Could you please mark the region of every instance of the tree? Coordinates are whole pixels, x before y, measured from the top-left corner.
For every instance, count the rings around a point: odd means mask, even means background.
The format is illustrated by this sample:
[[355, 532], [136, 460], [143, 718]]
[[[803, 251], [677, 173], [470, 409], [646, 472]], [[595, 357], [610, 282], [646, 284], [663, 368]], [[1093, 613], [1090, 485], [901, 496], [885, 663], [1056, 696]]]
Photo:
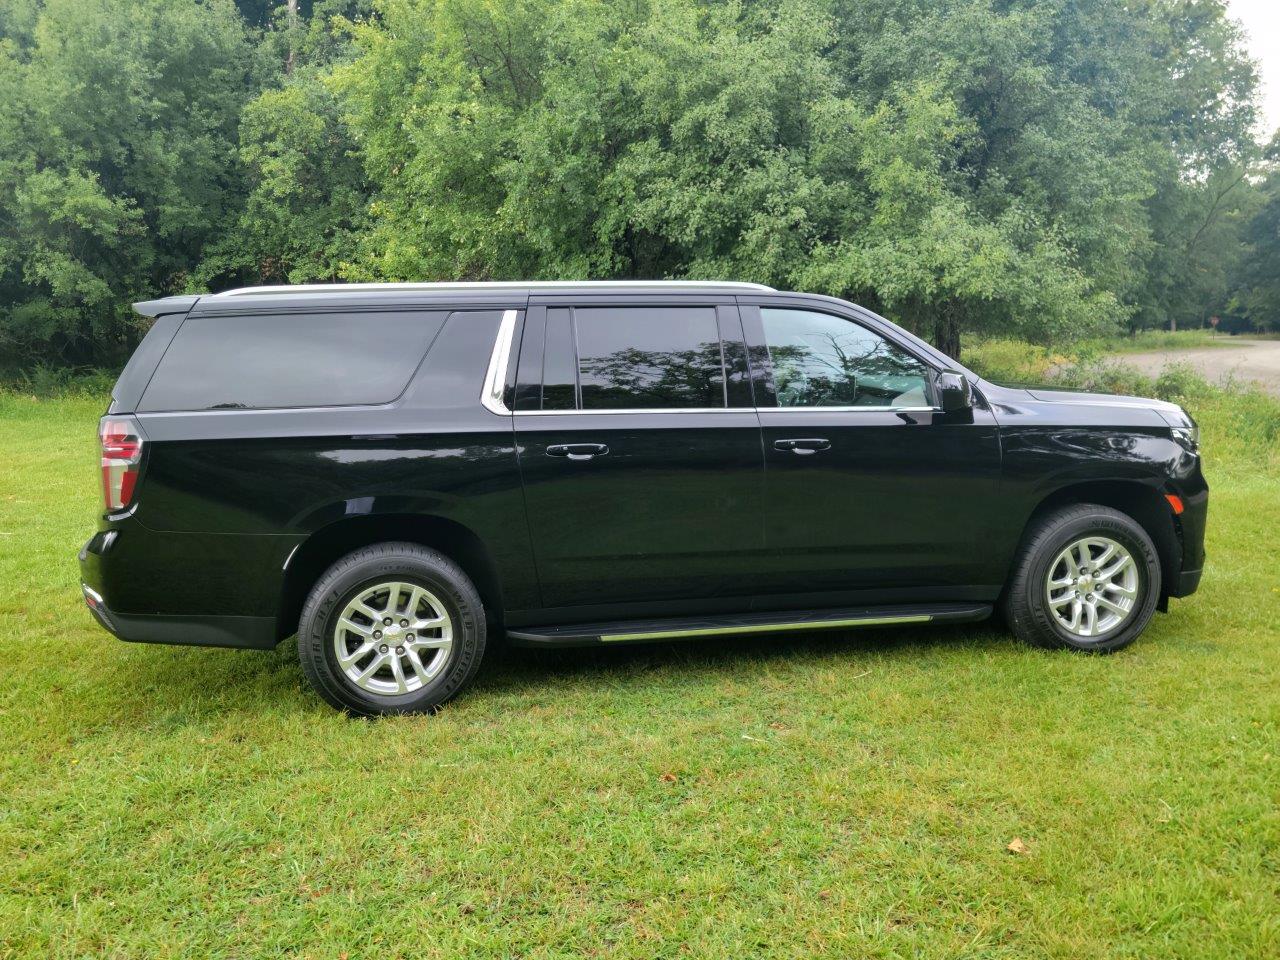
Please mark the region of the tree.
[[161, 293], [262, 281], [494, 278], [741, 278], [858, 299], [958, 354], [963, 335], [1011, 334], [1048, 343], [1131, 326], [1196, 322], [1250, 296], [1238, 289], [1244, 257], [1257, 266], [1248, 282], [1266, 290], [1267, 223], [1252, 131], [1256, 76], [1220, 0], [434, 0], [317, 0], [0, 0], [0, 347], [13, 357], [104, 363], [119, 357], [135, 335], [125, 303]]
[[38, 5], [22, 0], [0, 0], [0, 337], [0, 348], [12, 359], [84, 363], [117, 362], [137, 337], [127, 304], [132, 299], [180, 291], [204, 243], [222, 231], [238, 186], [231, 172], [236, 121], [254, 81], [253, 54], [243, 25], [229, 0], [212, 0], [200, 6], [153, 0], [52, 0]]
[[961, 332], [1007, 332], [1044, 341], [1083, 336], [1224, 300], [1227, 254], [1215, 261], [1238, 204], [1230, 183], [1248, 169], [1254, 76], [1221, 3], [1160, 0], [1122, 6], [1102, 0], [1046, 0], [1010, 4], [979, 0], [857, 0], [708, 4], [679, 0], [603, 5], [574, 0], [527, 0], [499, 7], [477, 0], [387, 0], [379, 17], [355, 31], [359, 56], [334, 75], [372, 179], [374, 216], [351, 277], [737, 277], [811, 288], [862, 300], [958, 353]]
[[365, 0], [323, 0], [303, 7], [309, 18], [300, 21], [296, 2], [279, 8], [286, 30], [266, 34], [262, 41], [280, 70], [264, 90], [242, 107], [236, 169], [247, 189], [235, 221], [207, 245], [201, 262], [191, 279], [192, 290], [248, 283], [295, 283], [338, 280], [355, 260], [358, 239], [365, 226], [370, 195], [358, 146], [341, 115], [342, 104], [331, 88], [329, 70], [351, 54], [346, 32], [352, 18], [367, 13]]
[[1257, 327], [1280, 332], [1280, 132], [1272, 140], [1267, 151], [1265, 177], [1256, 187], [1257, 210], [1248, 223], [1245, 232], [1247, 250], [1241, 261], [1235, 304]]

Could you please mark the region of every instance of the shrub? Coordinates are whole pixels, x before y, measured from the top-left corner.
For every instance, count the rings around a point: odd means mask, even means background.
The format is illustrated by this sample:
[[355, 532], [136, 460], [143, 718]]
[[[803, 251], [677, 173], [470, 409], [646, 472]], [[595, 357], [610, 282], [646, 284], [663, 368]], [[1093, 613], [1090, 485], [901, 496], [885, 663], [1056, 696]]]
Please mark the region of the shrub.
[[43, 399], [59, 397], [101, 397], [104, 401], [109, 397], [119, 372], [94, 368], [63, 367], [41, 362], [0, 376], [0, 384], [5, 389]]
[[1046, 383], [1053, 379], [1056, 368], [1070, 362], [1070, 357], [1052, 352], [1046, 348], [1015, 339], [990, 339], [965, 346], [964, 359], [966, 364], [985, 378], [997, 382], [1026, 384], [1033, 383]]

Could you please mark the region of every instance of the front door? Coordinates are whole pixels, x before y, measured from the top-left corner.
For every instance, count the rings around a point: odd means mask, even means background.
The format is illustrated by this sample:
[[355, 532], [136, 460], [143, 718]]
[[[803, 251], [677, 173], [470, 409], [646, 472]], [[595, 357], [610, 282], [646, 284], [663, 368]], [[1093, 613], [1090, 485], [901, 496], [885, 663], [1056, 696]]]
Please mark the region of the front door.
[[989, 599], [1002, 577], [993, 551], [983, 549], [991, 517], [999, 515], [1000, 442], [994, 418], [983, 408], [966, 415], [943, 414], [934, 404], [934, 368], [906, 344], [851, 317], [817, 310], [762, 306], [742, 308], [755, 366], [766, 469], [766, 537], [776, 593], [800, 595], [814, 606], [861, 600], [881, 602]]
[[516, 439], [543, 605], [553, 608], [613, 605], [604, 615], [622, 615], [617, 605], [674, 604], [666, 613], [707, 609], [706, 602], [737, 609], [759, 584], [764, 546], [762, 512], [763, 460], [759, 422], [751, 404], [745, 348], [736, 306], [713, 302], [584, 301], [531, 303], [520, 349], [514, 398]]

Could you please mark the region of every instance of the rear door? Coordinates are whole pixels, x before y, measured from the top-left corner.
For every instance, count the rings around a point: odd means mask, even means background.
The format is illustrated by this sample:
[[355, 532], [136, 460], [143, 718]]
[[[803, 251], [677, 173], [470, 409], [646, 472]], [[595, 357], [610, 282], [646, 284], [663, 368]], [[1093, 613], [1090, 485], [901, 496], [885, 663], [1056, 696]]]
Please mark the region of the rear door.
[[848, 314], [764, 299], [741, 310], [758, 377], [756, 387], [766, 460], [766, 536], [775, 592], [795, 595], [815, 606], [865, 599], [878, 601], [983, 599], [1002, 578], [992, 551], [984, 549], [991, 517], [999, 515], [1000, 450], [996, 422], [989, 411], [978, 406], [970, 415], [943, 414], [935, 405], [932, 364], [870, 321]]
[[616, 605], [611, 614], [626, 615], [617, 605], [668, 601], [672, 610], [701, 608], [720, 599], [733, 609], [758, 586], [764, 545], [761, 508], [763, 460], [759, 422], [754, 412], [742, 330], [736, 305], [713, 299], [534, 299], [530, 304], [519, 355], [514, 399], [516, 439], [543, 605], [550, 608]]

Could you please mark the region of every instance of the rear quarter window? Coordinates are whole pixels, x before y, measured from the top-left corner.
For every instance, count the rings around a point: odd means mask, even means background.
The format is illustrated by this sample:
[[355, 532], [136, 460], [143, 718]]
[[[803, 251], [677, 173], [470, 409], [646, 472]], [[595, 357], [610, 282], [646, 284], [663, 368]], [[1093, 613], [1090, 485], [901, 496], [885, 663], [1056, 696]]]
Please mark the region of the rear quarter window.
[[392, 401], [402, 393], [447, 316], [448, 311], [356, 311], [330, 314], [290, 314], [189, 317], [172, 341], [137, 409], [144, 412], [247, 408], [252, 409], [380, 404]]
[[174, 313], [160, 316], [151, 327], [125, 366], [112, 391], [112, 412], [130, 412], [135, 409], [152, 375], [183, 321], [186, 313]]

